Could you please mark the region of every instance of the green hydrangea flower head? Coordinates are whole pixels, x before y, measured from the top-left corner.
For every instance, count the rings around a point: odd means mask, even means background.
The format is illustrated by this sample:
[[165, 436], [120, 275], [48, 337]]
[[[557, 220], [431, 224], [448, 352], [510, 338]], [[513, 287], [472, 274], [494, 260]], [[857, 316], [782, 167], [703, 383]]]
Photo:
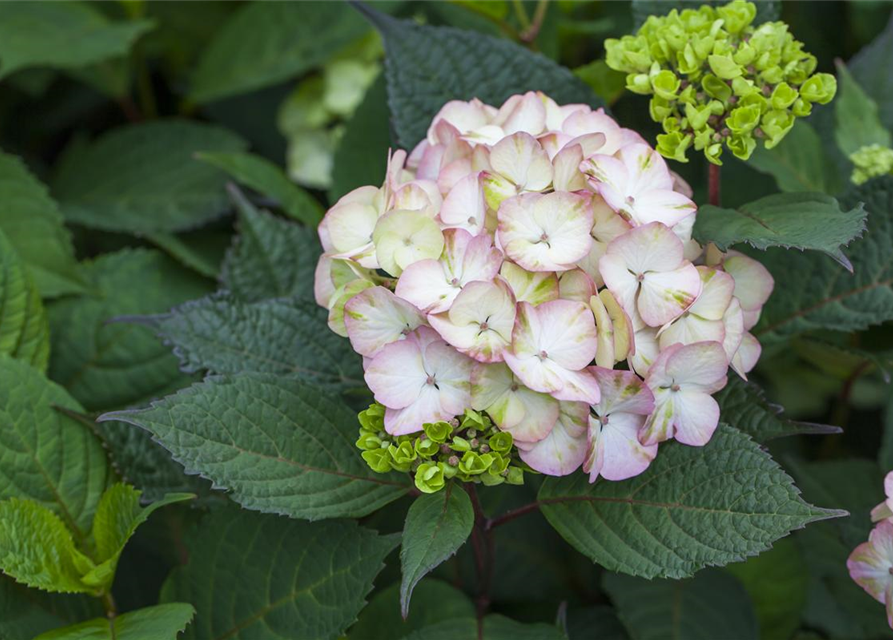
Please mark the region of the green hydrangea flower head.
[[888, 174], [893, 174], [893, 150], [877, 143], [862, 147], [850, 155], [850, 159], [855, 166], [850, 180], [857, 185], [862, 184], [872, 178]]
[[627, 74], [626, 86], [631, 92], [651, 96], [649, 111], [653, 120], [662, 124], [665, 133], [658, 136], [657, 150], [665, 157], [686, 163], [689, 147], [702, 151], [710, 162], [720, 165], [723, 151], [727, 149], [740, 159], [748, 160], [760, 140], [768, 150], [776, 146], [790, 130], [796, 118], [810, 115], [813, 104], [827, 105], [836, 93], [836, 79], [828, 73], [815, 73], [817, 62], [790, 33], [787, 25], [779, 21], [755, 25], [756, 5], [745, 0], [734, 0], [720, 7], [703, 6], [698, 9], [673, 10], [665, 16], [650, 16], [636, 34], [606, 41], [606, 63], [612, 68]]

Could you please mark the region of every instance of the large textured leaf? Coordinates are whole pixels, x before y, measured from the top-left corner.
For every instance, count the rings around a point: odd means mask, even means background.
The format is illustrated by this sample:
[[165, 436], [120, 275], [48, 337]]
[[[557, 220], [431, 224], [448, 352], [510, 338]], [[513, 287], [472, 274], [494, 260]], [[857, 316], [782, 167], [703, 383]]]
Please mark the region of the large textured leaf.
[[[46, 187], [35, 178], [17, 157], [0, 152], [0, 227], [29, 269], [41, 294], [45, 297], [81, 292], [85, 289], [75, 258], [70, 236], [63, 224], [63, 218], [55, 202], [49, 197]], [[2, 3], [0, 10], [9, 5], [14, 3]]]
[[355, 414], [319, 389], [292, 378], [268, 374], [246, 374], [214, 377], [152, 404], [149, 409], [108, 414], [100, 420], [117, 419], [148, 429], [190, 473], [198, 473], [229, 491], [232, 498], [246, 508], [310, 519], [363, 516], [405, 494], [410, 489], [404, 475], [379, 475], [370, 470], [354, 446], [357, 430]]
[[228, 207], [225, 191], [226, 174], [193, 157], [198, 151], [239, 151], [245, 146], [244, 141], [229, 131], [197, 122], [170, 120], [128, 125], [108, 132], [78, 152], [76, 159], [65, 163], [51, 186], [67, 220], [90, 228], [131, 233], [170, 232], [193, 228], [221, 214]]
[[850, 269], [850, 262], [841, 249], [864, 231], [866, 213], [860, 204], [842, 208], [836, 199], [824, 194], [807, 192], [778, 194], [762, 198], [736, 209], [722, 208], [710, 205], [703, 206], [699, 209], [693, 235], [701, 243], [712, 242], [723, 251], [735, 244], [746, 243], [758, 249], [777, 247], [815, 250], [826, 253]]
[[474, 514], [468, 493], [452, 482], [445, 490], [434, 494], [423, 494], [416, 499], [408, 512], [404, 528], [401, 554], [402, 578], [400, 604], [403, 616], [407, 617], [413, 590], [418, 582], [433, 569], [454, 554], [470, 535], [474, 521]]
[[590, 640], [594, 638], [601, 640], [629, 640], [629, 636], [616, 614], [615, 609], [607, 605], [598, 605], [579, 609], [572, 609], [568, 611], [567, 624], [568, 640]]
[[191, 98], [200, 104], [273, 85], [297, 76], [321, 64], [333, 54], [359, 36], [368, 28], [359, 17], [343, 3], [277, 3], [257, 2], [246, 5], [221, 28], [200, 59], [193, 80]]
[[545, 480], [537, 497], [543, 514], [569, 543], [606, 569], [644, 577], [685, 577], [708, 565], [722, 565], [760, 553], [779, 538], [807, 523], [844, 514], [805, 504], [791, 480], [767, 454], [747, 436], [723, 424], [705, 447], [690, 447], [674, 443], [665, 445], [647, 472], [624, 482], [600, 481], [591, 486], [583, 474]]
[[55, 405], [80, 412], [81, 407], [60, 387], [49, 381], [30, 366], [0, 355], [0, 499], [14, 497], [31, 499], [52, 510], [75, 532], [77, 539], [83, 540], [105, 485], [108, 474], [107, 462], [99, 442], [83, 425], [55, 410]]
[[153, 22], [145, 20], [134, 20], [111, 23], [102, 12], [85, 2], [5, 2], [0, 5], [0, 79], [19, 69], [30, 67], [45, 66], [67, 69], [80, 68], [113, 57], [124, 55], [139, 36], [152, 28]]
[[247, 301], [255, 301], [269, 298], [295, 296], [312, 299], [314, 272], [321, 249], [315, 230], [276, 217], [265, 211], [257, 211], [237, 190], [233, 192], [239, 211], [239, 236], [228, 253], [221, 270], [222, 285], [237, 297]]
[[352, 350], [349, 342], [328, 330], [325, 311], [309, 300], [274, 299], [248, 303], [229, 297], [215, 296], [187, 303], [168, 314], [150, 319], [160, 337], [173, 346], [183, 368], [191, 372], [206, 370], [216, 373], [232, 374], [247, 371], [266, 373], [292, 374], [320, 387], [335, 391], [365, 387], [360, 359]]
[[198, 158], [224, 171], [239, 183], [274, 199], [283, 212], [295, 220], [312, 227], [319, 223], [324, 212], [320, 204], [308, 193], [290, 181], [281, 169], [271, 162], [259, 156], [244, 152], [199, 153]]
[[424, 137], [434, 115], [448, 100], [467, 100], [476, 97], [486, 103], [498, 106], [511, 95], [531, 90], [541, 90], [560, 103], [587, 103], [594, 107], [604, 106], [603, 101], [584, 83], [567, 69], [542, 56], [506, 40], [449, 27], [433, 27], [392, 18], [363, 5], [357, 5], [383, 35], [386, 52], [386, 67], [389, 101], [398, 142], [404, 148], [411, 149]]
[[889, 260], [890, 247], [893, 242], [893, 177], [883, 177], [872, 180], [849, 191], [841, 200], [843, 208], [852, 208], [863, 202], [869, 215], [867, 233], [848, 247], [847, 253], [852, 263], [854, 273], [850, 274], [825, 256], [772, 249], [758, 257], [775, 277], [775, 291], [764, 308], [761, 319], [754, 332], [762, 342], [769, 342], [809, 330], [826, 329], [841, 331], [855, 331], [893, 319], [893, 263]]
[[757, 169], [774, 177], [780, 190], [784, 192], [834, 192], [835, 181], [829, 161], [824, 153], [819, 135], [809, 122], [798, 122], [779, 145], [770, 150], [758, 145], [748, 164]]
[[724, 422], [749, 435], [758, 442], [764, 443], [775, 438], [793, 435], [838, 433], [842, 431], [839, 427], [791, 420], [782, 416], [782, 407], [770, 403], [766, 400], [764, 391], [754, 383], [744, 381], [737, 377], [730, 377], [727, 386], [714, 396], [720, 406], [721, 418]]
[[189, 379], [179, 372], [176, 358], [157, 339], [149, 328], [128, 323], [109, 322], [119, 317], [164, 312], [174, 306], [209, 293], [211, 283], [182, 268], [158, 251], [140, 249], [106, 254], [85, 265], [84, 274], [98, 295], [66, 298], [55, 302], [49, 309], [53, 355], [50, 365], [50, 377], [61, 384], [89, 410], [104, 410], [129, 406], [155, 398], [188, 383]]
[[52, 631], [39, 636], [36, 640], [177, 640], [195, 615], [195, 611], [191, 604], [171, 603], [142, 609], [117, 616], [114, 620], [99, 618], [65, 628]]
[[861, 50], [850, 62], [848, 66], [854, 77], [870, 97], [875, 101], [879, 108], [879, 114], [881, 122], [889, 131], [893, 131], [893, 78], [890, 73], [889, 61], [893, 58], [893, 14], [882, 33], [870, 44]]
[[840, 149], [848, 156], [864, 146], [877, 145], [887, 147], [891, 146], [891, 133], [879, 121], [877, 104], [868, 96], [844, 64], [838, 61], [837, 65], [840, 87], [839, 94], [834, 102], [835, 116], [835, 138]]
[[39, 370], [45, 371], [49, 357], [49, 326], [40, 296], [24, 265], [4, 233], [0, 229], [0, 352], [32, 365]]
[[184, 637], [202, 640], [274, 640], [282, 638], [299, 638], [308, 640], [336, 638], [355, 620], [387, 555], [399, 543], [399, 536], [383, 536], [348, 521], [308, 523], [230, 508], [216, 512], [188, 537], [185, 543], [189, 551], [189, 564], [173, 572], [162, 590], [162, 601], [189, 601], [197, 608], [196, 621]]
[[99, 600], [90, 596], [66, 594], [60, 595], [45, 593], [17, 584], [10, 578], [0, 575], [0, 637], [4, 640], [31, 640], [43, 632], [101, 615], [102, 609]]
[[474, 617], [448, 620], [427, 626], [411, 633], [400, 640], [453, 640], [464, 639], [472, 640], [476, 638], [483, 640], [566, 640], [566, 637], [558, 627], [541, 623], [527, 624], [521, 623], [497, 614], [492, 614], [484, 618], [481, 631], [479, 635], [477, 621]]
[[83, 593], [92, 592], [91, 588], [82, 582], [81, 577], [93, 567], [93, 563], [76, 548], [71, 532], [57, 515], [34, 501], [11, 498], [0, 502], [0, 570], [21, 584], [46, 591], [60, 593]]
[[757, 621], [748, 594], [736, 579], [718, 570], [707, 570], [687, 580], [648, 580], [615, 574], [606, 574], [602, 583], [618, 610], [618, 614], [633, 638], [639, 640], [755, 640], [759, 638]]

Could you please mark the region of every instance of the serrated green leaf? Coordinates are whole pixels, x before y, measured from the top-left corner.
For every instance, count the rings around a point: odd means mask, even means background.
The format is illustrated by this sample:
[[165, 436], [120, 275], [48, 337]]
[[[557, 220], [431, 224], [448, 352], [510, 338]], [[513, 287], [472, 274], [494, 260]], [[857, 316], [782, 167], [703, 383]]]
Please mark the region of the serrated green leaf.
[[66, 69], [77, 69], [109, 58], [125, 55], [138, 37], [153, 27], [153, 22], [146, 20], [134, 20], [112, 23], [102, 13], [86, 2], [6, 2], [0, 5], [0, 79], [17, 70], [30, 67], [50, 67]]
[[223, 287], [240, 299], [251, 301], [282, 297], [301, 297], [313, 300], [314, 273], [321, 249], [315, 230], [278, 218], [267, 212], [257, 210], [237, 191], [231, 191], [235, 198], [239, 212], [239, 235], [227, 255], [221, 269], [221, 280]]
[[205, 103], [263, 88], [295, 77], [321, 64], [340, 49], [369, 29], [345, 3], [273, 3], [257, 2], [246, 5], [228, 20], [202, 54], [194, 75], [190, 98], [197, 103]]
[[464, 544], [471, 532], [474, 522], [474, 514], [468, 493], [451, 482], [444, 491], [433, 494], [424, 494], [416, 498], [409, 510], [404, 526], [401, 558], [402, 580], [400, 598], [401, 613], [404, 617], [408, 616], [410, 601], [414, 587], [429, 572], [454, 554]]
[[[56, 204], [49, 196], [46, 187], [31, 174], [19, 158], [0, 152], [0, 228], [6, 235], [31, 273], [40, 292], [45, 297], [84, 292], [85, 288], [75, 257], [70, 235], [64, 226], [62, 216]], [[13, 3], [4, 3], [1, 8]]]
[[583, 473], [563, 478], [546, 478], [538, 495], [541, 511], [561, 535], [579, 551], [607, 569], [644, 577], [685, 577], [706, 566], [727, 564], [764, 551], [778, 538], [813, 521], [843, 515], [839, 512], [817, 508], [803, 501], [792, 481], [764, 450], [745, 435], [722, 423], [706, 447], [690, 447], [674, 443], [666, 444], [645, 474], [620, 482], [600, 481], [591, 486]]
[[411, 149], [424, 138], [431, 121], [441, 107], [450, 100], [468, 100], [476, 97], [484, 102], [498, 107], [510, 96], [530, 90], [541, 90], [559, 103], [584, 103], [600, 108], [605, 104], [588, 86], [567, 69], [542, 56], [506, 40], [454, 28], [420, 25], [411, 21], [395, 19], [358, 3], [359, 8], [381, 33], [385, 44], [388, 93], [397, 140], [402, 148]]
[[229, 508], [212, 513], [184, 542], [191, 557], [185, 567], [174, 570], [162, 589], [161, 601], [191, 601], [197, 609], [196, 622], [187, 632], [183, 639], [218, 640], [256, 640], [278, 638], [299, 638], [310, 640], [335, 638], [354, 621], [372, 587], [372, 581], [382, 568], [384, 559], [399, 542], [399, 536], [382, 536], [351, 521], [303, 522]]
[[158, 335], [173, 347], [183, 369], [190, 372], [206, 370], [214, 373], [233, 374], [245, 371], [265, 373], [290, 374], [333, 392], [365, 388], [360, 358], [350, 347], [349, 342], [328, 330], [326, 311], [312, 301], [281, 298], [248, 303], [227, 296], [214, 296], [185, 304], [166, 315], [150, 319]]
[[235, 376], [215, 376], [155, 403], [148, 409], [107, 414], [99, 420], [121, 420], [146, 429], [191, 473], [197, 473], [211, 480], [216, 487], [228, 489], [233, 500], [249, 509], [309, 519], [363, 516], [404, 495], [410, 488], [406, 476], [399, 474], [381, 475], [370, 470], [354, 445], [357, 432], [356, 415], [344, 405], [319, 389], [292, 378], [268, 374], [245, 373]]
[[196, 498], [193, 494], [170, 494], [144, 508], [140, 506], [141, 492], [133, 487], [122, 483], [116, 483], [107, 489], [100, 500], [93, 522], [92, 531], [97, 566], [80, 578], [84, 583], [99, 590], [106, 590], [110, 588], [114, 579], [118, 563], [125, 546], [138, 527], [147, 520], [152, 513], [163, 506]]
[[50, 364], [50, 377], [61, 384], [89, 410], [95, 411], [132, 406], [163, 395], [188, 383], [189, 379], [178, 370], [177, 360], [147, 327], [112, 321], [123, 316], [142, 315], [163, 312], [188, 300], [203, 296], [210, 291], [212, 283], [182, 268], [157, 250], [126, 250], [104, 255], [84, 265], [84, 274], [98, 295], [64, 298], [48, 307], [53, 355]]
[[808, 568], [794, 540], [789, 537], [776, 542], [773, 548], [758, 556], [741, 563], [729, 565], [726, 570], [739, 579], [752, 600], [759, 625], [761, 640], [788, 640], [800, 625], [800, 617], [806, 603], [808, 583]]
[[194, 158], [198, 151], [237, 151], [245, 148], [245, 142], [235, 134], [220, 128], [196, 122], [170, 120], [131, 124], [109, 131], [81, 150], [74, 161], [65, 162], [51, 185], [67, 220], [90, 228], [128, 233], [171, 232], [194, 228], [220, 215], [228, 207], [225, 191], [226, 174]]
[[57, 515], [34, 501], [11, 498], [0, 502], [0, 570], [21, 584], [49, 592], [64, 593], [93, 593], [93, 589], [80, 580], [83, 575], [94, 568], [94, 563], [76, 548], [71, 532]]
[[40, 634], [47, 631], [101, 615], [103, 611], [98, 600], [88, 595], [60, 594], [51, 594], [39, 591], [17, 584], [10, 578], [0, 575], [0, 637], [4, 640], [31, 640]]
[[893, 131], [893, 80], [889, 72], [889, 62], [893, 57], [893, 15], [891, 15], [888, 24], [873, 42], [864, 48], [850, 60], [848, 67], [859, 84], [878, 106], [880, 121], [888, 130]]
[[323, 217], [324, 211], [321, 205], [308, 193], [290, 181], [281, 169], [265, 158], [246, 152], [197, 153], [197, 158], [224, 171], [239, 183], [274, 199], [288, 216], [312, 228], [316, 226]]
[[777, 146], [769, 151], [758, 144], [749, 162], [752, 167], [775, 178], [779, 189], [783, 192], [800, 192], [804, 191], [832, 193], [836, 191], [836, 179], [829, 160], [823, 150], [821, 138], [810, 122], [798, 122]]
[[752, 382], [746, 382], [736, 377], [730, 377], [726, 387], [713, 396], [719, 404], [722, 421], [749, 435], [757, 442], [764, 443], [775, 438], [794, 435], [840, 433], [842, 429], [833, 426], [795, 421], [782, 417], [783, 408], [768, 402], [762, 389]]
[[75, 625], [43, 634], [34, 640], [176, 640], [187, 627], [195, 615], [195, 610], [191, 604], [171, 603], [146, 608], [120, 615], [111, 620], [107, 618], [99, 618]]
[[848, 156], [865, 146], [877, 144], [886, 147], [891, 147], [891, 133], [881, 123], [878, 116], [878, 106], [865, 92], [844, 64], [838, 61], [837, 66], [840, 89], [834, 104], [835, 110], [835, 139], [842, 152]]
[[383, 638], [401, 638], [414, 631], [448, 620], [459, 618], [474, 618], [475, 608], [469, 597], [458, 589], [445, 582], [426, 577], [416, 585], [413, 594], [414, 605], [407, 618], [403, 619], [400, 613], [400, 585], [396, 583], [377, 593], [360, 613], [357, 621], [347, 635], [350, 640], [377, 640]]
[[157, 232], [150, 232], [143, 234], [145, 239], [164, 251], [181, 264], [208, 278], [217, 279], [224, 256], [231, 242], [231, 235], [225, 231], [204, 228], [180, 234]]
[[841, 249], [864, 231], [867, 214], [859, 203], [851, 207], [842, 207], [835, 198], [824, 194], [803, 192], [771, 195], [734, 209], [705, 205], [699, 209], [693, 235], [702, 244], [712, 242], [723, 251], [741, 242], [762, 250], [772, 247], [778, 247], [820, 251], [829, 255], [851, 270], [850, 262]]
[[600, 640], [629, 640], [629, 636], [612, 607], [605, 605], [598, 605], [579, 609], [568, 610], [567, 623], [568, 640], [589, 640], [593, 638]]
[[758, 257], [775, 277], [775, 291], [763, 309], [760, 321], [753, 333], [765, 344], [810, 330], [827, 329], [838, 331], [855, 331], [893, 319], [893, 264], [889, 259], [889, 251], [893, 238], [893, 177], [884, 177], [872, 180], [847, 192], [840, 200], [845, 210], [864, 202], [868, 217], [867, 231], [862, 238], [853, 242], [847, 249], [854, 273], [849, 275], [837, 264], [820, 255], [771, 249]]
[[0, 229], [0, 352], [27, 363], [44, 373], [49, 359], [49, 327], [45, 312], [39, 293], [15, 250], [4, 233]]
[[0, 500], [13, 497], [33, 500], [55, 512], [76, 535], [77, 540], [83, 540], [108, 477], [107, 461], [99, 442], [86, 427], [55, 410], [56, 406], [82, 412], [80, 405], [63, 389], [50, 381], [30, 366], [0, 355]]
[[604, 576], [603, 585], [617, 608], [619, 616], [632, 637], [638, 640], [756, 640], [759, 636], [757, 620], [749, 596], [737, 579], [718, 570], [706, 570], [687, 580], [648, 580], [610, 573]]

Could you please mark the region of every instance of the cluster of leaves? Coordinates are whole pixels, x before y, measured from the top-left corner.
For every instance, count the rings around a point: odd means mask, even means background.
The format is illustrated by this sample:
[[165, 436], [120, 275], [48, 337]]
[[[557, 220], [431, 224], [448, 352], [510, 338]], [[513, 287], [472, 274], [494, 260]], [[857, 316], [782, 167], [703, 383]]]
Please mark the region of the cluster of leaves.
[[[370, 403], [360, 363], [346, 341], [330, 333], [312, 295], [313, 270], [320, 252], [315, 227], [327, 205], [355, 186], [381, 183], [388, 146], [413, 147], [445, 100], [478, 97], [493, 104], [524, 90], [542, 90], [559, 101], [601, 105], [616, 95], [616, 75], [601, 59], [601, 40], [633, 30], [628, 4], [555, 4], [542, 13], [504, 3], [386, 3], [367, 9], [385, 44], [385, 68], [344, 123], [327, 192], [302, 190], [283, 171], [287, 142], [276, 130], [276, 112], [301, 80], [318, 76], [372, 31], [359, 11], [337, 3], [54, 3], [0, 2], [0, 110], [9, 124], [0, 130], [0, 569], [0, 634], [2, 640], [232, 638], [607, 638], [789, 638], [805, 627], [829, 637], [874, 638], [885, 632], [883, 611], [846, 576], [845, 557], [869, 529], [868, 510], [882, 499], [882, 471], [893, 467], [893, 404], [885, 408], [890, 435], [879, 437], [892, 339], [893, 178], [866, 168], [866, 182], [852, 186], [852, 153], [874, 144], [888, 147], [893, 124], [892, 24], [837, 74], [842, 94], [833, 105], [798, 123], [775, 149], [755, 151], [750, 164], [725, 163], [725, 207], [701, 207], [695, 237], [751, 253], [771, 269], [777, 288], [754, 331], [765, 347], [763, 363], [749, 382], [734, 379], [719, 395], [723, 425], [703, 449], [669, 443], [645, 474], [621, 483], [524, 475], [524, 486], [511, 486], [510, 443], [480, 436], [487, 424], [429, 425], [423, 438], [386, 442], [371, 410], [361, 428], [361, 448], [386, 452], [390, 471], [378, 474], [358, 450], [356, 412]], [[439, 441], [461, 448], [468, 484], [449, 479]], [[614, 115], [628, 127], [649, 118], [632, 95], [614, 103]], [[703, 202], [702, 162], [682, 168]], [[496, 452], [510, 473], [487, 487]], [[634, 14], [667, 12], [663, 3], [634, 2]], [[821, 69], [843, 51], [814, 49]], [[818, 421], [856, 424], [843, 437]], [[789, 418], [766, 398], [789, 404]], [[784, 459], [801, 489], [773, 458]]]

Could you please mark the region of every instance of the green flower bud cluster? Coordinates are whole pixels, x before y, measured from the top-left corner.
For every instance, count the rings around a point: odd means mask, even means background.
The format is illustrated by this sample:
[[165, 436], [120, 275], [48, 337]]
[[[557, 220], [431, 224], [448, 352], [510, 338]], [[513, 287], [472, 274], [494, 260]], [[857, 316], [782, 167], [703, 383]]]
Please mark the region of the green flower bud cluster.
[[702, 151], [710, 162], [720, 166], [723, 149], [728, 148], [737, 158], [748, 159], [761, 139], [768, 150], [777, 145], [793, 126], [796, 118], [808, 116], [814, 103], [827, 104], [836, 94], [836, 79], [830, 74], [814, 73], [817, 63], [815, 56], [803, 51], [803, 44], [795, 40], [784, 22], [767, 22], [755, 27], [756, 5], [744, 0], [736, 0], [723, 6], [671, 11], [667, 16], [650, 16], [636, 34], [606, 41], [606, 62], [613, 69], [627, 73], [627, 89], [638, 94], [651, 95], [650, 114], [653, 120], [662, 124], [665, 133], [657, 136], [657, 150], [665, 157], [685, 162], [689, 147]]
[[857, 185], [862, 184], [872, 178], [888, 174], [893, 174], [893, 149], [877, 144], [862, 147], [850, 155], [850, 159], [855, 166], [850, 180]]
[[358, 414], [360, 430], [356, 446], [362, 450], [362, 456], [372, 470], [381, 473], [396, 471], [413, 473], [416, 488], [425, 493], [434, 493], [442, 489], [450, 478], [465, 482], [482, 483], [489, 486], [505, 483], [520, 485], [524, 483], [524, 472], [530, 470], [519, 458], [510, 433], [500, 431], [485, 414], [467, 409], [464, 415], [449, 422], [423, 424], [423, 432], [409, 435], [393, 436], [384, 430], [384, 407], [375, 403]]

